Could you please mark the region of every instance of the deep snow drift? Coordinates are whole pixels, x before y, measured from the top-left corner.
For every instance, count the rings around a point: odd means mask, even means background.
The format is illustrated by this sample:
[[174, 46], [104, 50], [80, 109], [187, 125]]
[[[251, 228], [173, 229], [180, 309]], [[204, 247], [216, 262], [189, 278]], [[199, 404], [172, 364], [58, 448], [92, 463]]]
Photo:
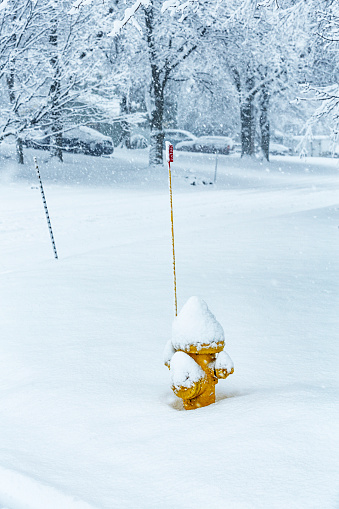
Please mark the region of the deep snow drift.
[[[338, 356], [338, 305], [339, 171], [338, 160], [277, 158], [269, 164], [219, 156], [217, 183], [213, 184], [215, 158], [204, 155], [175, 154], [173, 166], [174, 213], [179, 310], [189, 297], [196, 294], [205, 300], [225, 331], [226, 348], [235, 363], [235, 373], [217, 385], [217, 404], [185, 413], [181, 401], [172, 394], [168, 369], [163, 365], [163, 347], [171, 335], [173, 316], [173, 291], [169, 207], [166, 169], [156, 175], [147, 169], [146, 151], [118, 151], [109, 159], [67, 154], [64, 166], [48, 159], [47, 153], [27, 151], [27, 164], [21, 169], [12, 161], [12, 147], [0, 147], [0, 273], [1, 277], [0, 368], [0, 507], [11, 509], [137, 509], [204, 509], [208, 507], [288, 509], [334, 509], [339, 507]], [[60, 260], [54, 260], [33, 162], [33, 154], [37, 155]]]

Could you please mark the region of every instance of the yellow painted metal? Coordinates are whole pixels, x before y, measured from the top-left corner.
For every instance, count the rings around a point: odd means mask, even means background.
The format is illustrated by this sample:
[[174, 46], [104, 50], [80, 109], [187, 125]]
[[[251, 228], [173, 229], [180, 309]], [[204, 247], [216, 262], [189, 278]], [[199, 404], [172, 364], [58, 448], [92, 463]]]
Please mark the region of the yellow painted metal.
[[225, 379], [230, 375], [234, 373], [234, 368], [232, 367], [230, 371], [226, 371], [228, 370], [224, 368], [222, 369], [215, 369], [215, 373], [218, 379]]
[[189, 387], [181, 386], [180, 387], [172, 385], [172, 389], [176, 396], [183, 399], [184, 403], [192, 400], [197, 398], [201, 394], [205, 391], [208, 381], [206, 376], [195, 383], [194, 385]]
[[206, 343], [197, 345], [189, 345], [186, 347], [184, 351], [189, 354], [200, 354], [198, 355], [207, 354], [215, 354], [220, 352], [224, 349], [225, 343], [223, 339], [222, 341], [216, 342], [214, 342], [212, 346], [210, 343]]
[[[172, 389], [175, 394], [183, 400], [184, 408], [188, 410], [200, 408], [215, 403], [215, 387], [218, 382], [218, 379], [224, 379], [234, 372], [233, 366], [230, 372], [225, 369], [215, 369], [215, 363], [218, 353], [222, 350], [217, 346], [213, 348], [210, 344], [209, 349], [209, 353], [204, 353], [206, 351], [193, 353], [192, 351], [186, 352], [203, 370], [205, 376], [189, 387], [181, 386], [182, 387], [172, 386]], [[170, 362], [166, 364], [170, 370]], [[195, 350], [193, 346], [191, 350]]]
[[197, 395], [192, 398], [187, 399], [183, 399], [184, 406], [186, 410], [194, 409], [210, 405], [210, 404], [215, 403], [215, 386], [218, 381], [215, 375], [214, 370], [214, 365], [216, 357], [216, 354], [193, 354], [189, 354], [193, 358], [198, 365], [202, 368], [206, 375], [206, 381], [200, 389]]
[[172, 188], [172, 182], [171, 173], [170, 162], [168, 163], [169, 175], [169, 183], [170, 199], [171, 217], [171, 221], [172, 243], [172, 247], [173, 263], [174, 285], [175, 308], [175, 316], [177, 316], [177, 299], [176, 278], [176, 272], [175, 253], [174, 234], [174, 230], [173, 209]]

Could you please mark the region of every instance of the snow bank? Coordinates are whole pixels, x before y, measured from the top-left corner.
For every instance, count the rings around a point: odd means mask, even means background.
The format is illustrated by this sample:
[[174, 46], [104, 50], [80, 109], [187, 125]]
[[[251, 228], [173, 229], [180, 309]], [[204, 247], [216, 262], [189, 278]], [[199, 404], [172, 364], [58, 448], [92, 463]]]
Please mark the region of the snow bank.
[[205, 301], [198, 297], [192, 296], [186, 303], [181, 310], [178, 316], [174, 320], [172, 328], [172, 344], [175, 350], [180, 350], [193, 353], [196, 351], [201, 353], [206, 349], [212, 349], [215, 351], [221, 351], [224, 346], [224, 332], [222, 327], [215, 317], [210, 311]]
[[68, 496], [58, 491], [52, 487], [44, 485], [33, 479], [23, 475], [17, 472], [0, 467], [0, 506], [7, 505], [12, 509], [90, 509], [96, 509], [95, 507], [74, 497]]
[[[200, 509], [214, 506], [235, 509], [338, 509], [339, 448], [338, 293], [339, 160], [311, 158], [304, 162], [292, 157], [272, 157], [272, 162], [262, 164], [222, 155], [218, 159], [218, 186], [191, 186], [183, 176], [214, 177], [215, 155], [178, 153], [175, 161], [176, 227], [181, 295], [212, 295], [216, 316], [226, 325], [230, 351], [237, 362], [237, 375], [216, 386], [216, 403], [198, 412], [180, 412], [183, 403], [170, 390], [167, 370], [161, 365], [163, 345], [158, 335], [169, 329], [172, 321], [172, 281], [168, 219], [168, 178], [165, 169], [154, 177], [148, 169], [148, 151], [117, 149], [111, 159], [66, 153], [64, 165], [33, 149], [26, 149], [27, 163], [20, 168], [10, 157], [15, 146], [0, 145], [0, 267], [1, 277], [0, 406], [1, 465], [13, 470], [0, 470], [0, 507], [11, 509], [65, 509], [88, 502], [101, 509]], [[31, 188], [36, 182], [32, 155], [38, 155], [60, 257], [54, 260], [39, 191]], [[13, 471], [25, 472], [25, 477], [14, 477]], [[53, 493], [58, 503], [51, 503]]]

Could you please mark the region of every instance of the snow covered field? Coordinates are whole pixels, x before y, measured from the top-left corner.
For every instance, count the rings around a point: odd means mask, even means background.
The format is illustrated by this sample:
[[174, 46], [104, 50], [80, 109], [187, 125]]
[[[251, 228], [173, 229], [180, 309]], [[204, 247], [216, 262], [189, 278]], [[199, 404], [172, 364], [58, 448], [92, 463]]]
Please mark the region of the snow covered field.
[[[48, 160], [47, 153], [27, 151], [27, 164], [21, 169], [10, 159], [11, 148], [3, 147], [0, 158], [0, 298], [1, 305], [0, 340], [0, 509], [204, 509], [209, 507], [239, 509], [339, 509], [338, 351], [339, 203], [339, 160], [321, 159], [273, 158], [270, 164], [219, 156], [217, 183], [213, 184], [215, 158], [200, 154], [175, 154], [173, 185], [179, 310], [192, 294], [202, 297], [225, 329], [226, 349], [235, 362], [235, 374], [217, 384], [217, 404], [187, 413], [170, 388], [169, 372], [163, 364], [163, 349], [170, 336], [173, 317], [173, 288], [167, 171], [155, 176], [148, 170], [146, 151], [118, 151], [110, 159], [68, 154], [64, 165]], [[54, 260], [32, 157], [37, 155], [60, 260]]]

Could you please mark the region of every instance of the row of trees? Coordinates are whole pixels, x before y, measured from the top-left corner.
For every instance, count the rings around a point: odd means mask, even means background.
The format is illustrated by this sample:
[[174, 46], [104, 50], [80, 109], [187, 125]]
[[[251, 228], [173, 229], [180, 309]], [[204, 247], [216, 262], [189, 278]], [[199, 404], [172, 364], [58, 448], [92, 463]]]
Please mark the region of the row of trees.
[[[0, 5], [0, 97], [1, 105], [0, 128], [0, 142], [7, 139], [15, 139], [17, 149], [18, 161], [23, 162], [23, 141], [37, 131], [49, 134], [51, 142], [51, 153], [62, 161], [62, 133], [80, 122], [84, 114], [90, 112], [93, 120], [110, 116], [104, 111], [98, 112], [94, 105], [93, 95], [99, 92], [103, 97], [107, 92], [107, 86], [102, 86], [98, 79], [100, 67], [96, 58], [97, 43], [93, 34], [93, 17], [90, 12], [80, 10], [72, 16], [68, 12], [71, 7], [71, 2], [59, 0], [4, 0]], [[111, 80], [105, 84], [110, 86], [112, 96], [114, 83]]]
[[[308, 124], [308, 129], [327, 114], [332, 118], [329, 124], [335, 133], [338, 122], [338, 71], [337, 62], [339, 21], [337, 1], [331, 0], [288, 0], [278, 5], [276, 1], [239, 0], [219, 2], [215, 0], [190, 0], [183, 3], [178, 0], [136, 0], [126, 11], [126, 4], [120, 0], [5, 0], [0, 5], [0, 71], [2, 115], [0, 121], [0, 141], [9, 137], [16, 138], [18, 158], [22, 161], [22, 140], [35, 128], [50, 132], [52, 153], [62, 160], [61, 141], [62, 133], [80, 121], [112, 122], [118, 120], [108, 107], [100, 109], [98, 98], [104, 99], [106, 105], [120, 97], [122, 133], [128, 147], [130, 114], [133, 108], [144, 110], [150, 127], [150, 165], [161, 165], [163, 161], [164, 124], [174, 109], [177, 121], [184, 125], [190, 111], [196, 114], [200, 97], [204, 97], [203, 103], [218, 111], [220, 133], [233, 135], [236, 127], [239, 131], [243, 155], [253, 156], [257, 139], [265, 157], [269, 158], [270, 122], [271, 114], [283, 115], [286, 110], [290, 116], [302, 112], [312, 99], [320, 102]], [[296, 98], [303, 100], [297, 107]], [[206, 116], [202, 106], [199, 113]]]
[[[3, 2], [0, 6], [0, 49], [1, 61], [0, 68], [2, 113], [0, 121], [0, 141], [12, 136], [16, 139], [19, 162], [23, 161], [22, 142], [22, 136], [30, 129], [44, 125], [48, 126], [55, 131], [57, 138], [58, 120], [62, 114], [62, 106], [66, 106], [62, 99], [71, 93], [76, 76], [68, 76], [62, 83], [60, 79], [62, 66], [66, 69], [61, 60], [68, 52], [71, 46], [69, 42], [72, 38], [72, 33], [75, 27], [74, 23], [68, 24], [69, 32], [63, 41], [65, 53], [59, 50], [61, 42], [58, 32], [58, 25], [63, 24], [63, 20], [58, 18], [53, 1], [49, 3], [15, 0], [11, 2]], [[6, 102], [7, 92], [9, 101]]]

